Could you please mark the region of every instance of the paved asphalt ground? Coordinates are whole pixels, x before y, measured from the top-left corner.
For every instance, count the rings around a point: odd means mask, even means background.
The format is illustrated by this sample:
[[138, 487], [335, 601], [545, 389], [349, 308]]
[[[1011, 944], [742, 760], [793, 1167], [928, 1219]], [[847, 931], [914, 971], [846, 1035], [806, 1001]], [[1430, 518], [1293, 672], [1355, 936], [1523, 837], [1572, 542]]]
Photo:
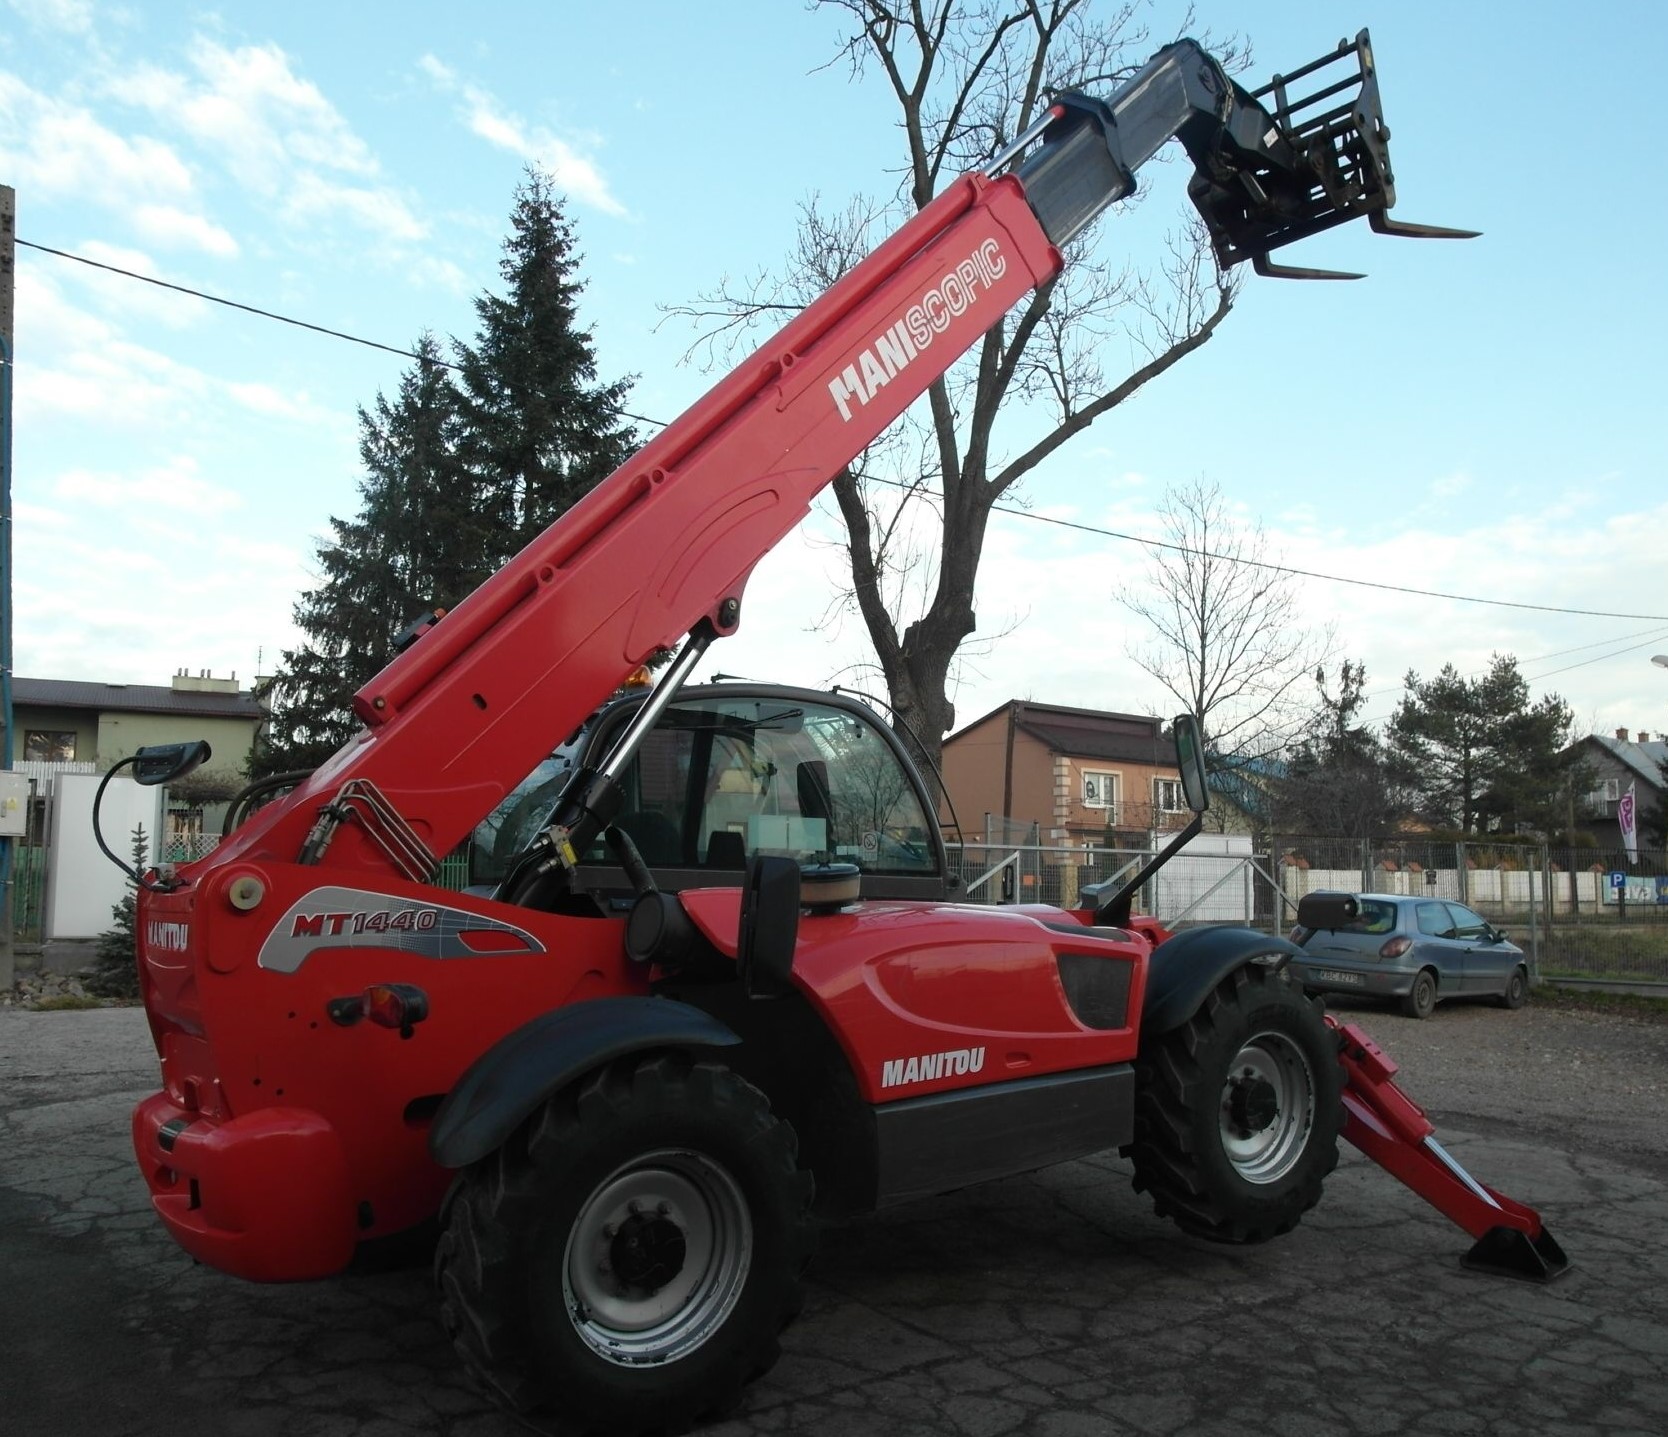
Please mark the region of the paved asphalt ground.
[[[1450, 1150], [1483, 1179], [1539, 1208], [1577, 1266], [1550, 1288], [1479, 1277], [1458, 1267], [1465, 1236], [1350, 1149], [1318, 1208], [1291, 1237], [1251, 1250], [1228, 1250], [1190, 1239], [1152, 1216], [1114, 1155], [920, 1204], [825, 1236], [806, 1313], [787, 1336], [785, 1358], [712, 1437], [758, 1433], [1076, 1436], [1106, 1434], [1664, 1433], [1668, 1421], [1668, 1027], [1533, 1006], [1519, 1013], [1445, 1007], [1424, 1025], [1369, 1010], [1354, 1015], [1402, 1065], [1410, 1091], [1430, 1109]], [[434, 1319], [426, 1271], [418, 1267], [284, 1287], [251, 1286], [192, 1265], [152, 1218], [128, 1148], [127, 1112], [153, 1084], [155, 1065], [139, 1010], [41, 1013], [0, 1009], [0, 1430], [14, 1437], [497, 1437], [524, 1430], [492, 1411], [464, 1381]]]

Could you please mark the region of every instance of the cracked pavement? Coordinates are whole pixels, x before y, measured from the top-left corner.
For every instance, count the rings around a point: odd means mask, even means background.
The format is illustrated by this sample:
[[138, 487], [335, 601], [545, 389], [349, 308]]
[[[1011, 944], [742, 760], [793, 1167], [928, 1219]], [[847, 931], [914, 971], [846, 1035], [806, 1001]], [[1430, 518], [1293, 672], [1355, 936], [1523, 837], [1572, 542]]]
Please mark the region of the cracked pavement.
[[[1216, 1434], [1661, 1433], [1668, 1399], [1668, 1164], [1663, 1129], [1668, 1027], [1534, 1007], [1517, 1014], [1445, 1007], [1425, 1025], [1366, 1009], [1351, 1013], [1401, 1065], [1408, 1090], [1430, 1110], [1446, 1148], [1482, 1180], [1539, 1209], [1575, 1266], [1548, 1288], [1473, 1275], [1457, 1265], [1468, 1238], [1348, 1146], [1320, 1207], [1290, 1236], [1256, 1248], [1228, 1249], [1193, 1240], [1153, 1216], [1114, 1154], [916, 1204], [824, 1234], [805, 1313], [784, 1337], [784, 1357], [710, 1437], [755, 1434], [1090, 1437], [1112, 1434]], [[192, 1264], [152, 1216], [128, 1143], [128, 1112], [155, 1084], [155, 1062], [141, 1010], [116, 1008], [75, 1012], [0, 1011], [0, 1414], [19, 1437], [142, 1437], [199, 1433], [228, 1437], [497, 1437], [526, 1430], [490, 1407], [465, 1380], [435, 1320], [426, 1266], [356, 1272], [315, 1284], [257, 1287]]]

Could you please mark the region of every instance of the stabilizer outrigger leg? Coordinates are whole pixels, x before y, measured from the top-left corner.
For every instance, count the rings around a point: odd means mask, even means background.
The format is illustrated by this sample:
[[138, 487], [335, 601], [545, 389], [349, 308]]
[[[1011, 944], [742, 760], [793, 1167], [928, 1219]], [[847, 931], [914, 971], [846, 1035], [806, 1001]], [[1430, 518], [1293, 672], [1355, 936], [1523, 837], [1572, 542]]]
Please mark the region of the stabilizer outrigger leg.
[[1565, 1273], [1571, 1264], [1536, 1212], [1475, 1180], [1434, 1140], [1434, 1128], [1423, 1111], [1393, 1081], [1398, 1068], [1356, 1024], [1343, 1024], [1328, 1015], [1326, 1022], [1335, 1032], [1345, 1073], [1343, 1137], [1478, 1240], [1461, 1261], [1472, 1270], [1545, 1283]]

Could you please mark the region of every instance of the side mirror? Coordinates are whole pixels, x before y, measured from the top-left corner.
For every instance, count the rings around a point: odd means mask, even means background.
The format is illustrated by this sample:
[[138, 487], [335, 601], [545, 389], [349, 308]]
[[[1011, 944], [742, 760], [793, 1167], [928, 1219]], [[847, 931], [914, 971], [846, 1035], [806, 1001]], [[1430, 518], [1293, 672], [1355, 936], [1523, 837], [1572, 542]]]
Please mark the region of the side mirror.
[[206, 741], [199, 740], [191, 742], [141, 747], [134, 757], [134, 779], [143, 786], [158, 786], [172, 782], [192, 772], [211, 757], [212, 749]]
[[1317, 891], [1305, 895], [1298, 901], [1297, 924], [1311, 930], [1335, 930], [1352, 922], [1359, 916], [1360, 906], [1354, 895], [1330, 891]]
[[792, 991], [791, 977], [800, 912], [800, 865], [795, 859], [779, 856], [755, 855], [749, 863], [744, 880], [737, 946], [737, 971], [750, 997], [775, 997]]
[[1172, 725], [1176, 748], [1177, 763], [1185, 800], [1190, 811], [1196, 814], [1204, 814], [1208, 809], [1209, 803], [1202, 737], [1197, 721], [1191, 713], [1176, 716]]

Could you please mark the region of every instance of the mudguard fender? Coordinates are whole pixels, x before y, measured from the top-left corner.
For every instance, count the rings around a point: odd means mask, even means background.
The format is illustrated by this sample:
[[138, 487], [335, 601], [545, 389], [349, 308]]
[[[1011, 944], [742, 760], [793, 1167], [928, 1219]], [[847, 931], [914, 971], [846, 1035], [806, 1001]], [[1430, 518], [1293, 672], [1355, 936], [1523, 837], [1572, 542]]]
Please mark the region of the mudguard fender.
[[733, 1030], [699, 1009], [670, 999], [654, 997], [609, 997], [575, 1003], [537, 1017], [502, 1038], [471, 1065], [443, 1101], [429, 1134], [429, 1153], [442, 1167], [460, 1169], [496, 1151], [524, 1119], [556, 1092], [590, 1070], [631, 1053], [654, 1049], [734, 1046], [742, 1041]]
[[1287, 940], [1238, 926], [1206, 926], [1182, 931], [1156, 947], [1150, 958], [1143, 1010], [1142, 1032], [1155, 1034], [1173, 1030], [1188, 1019], [1214, 987], [1231, 972], [1248, 962], [1259, 961], [1278, 969], [1303, 951]]

